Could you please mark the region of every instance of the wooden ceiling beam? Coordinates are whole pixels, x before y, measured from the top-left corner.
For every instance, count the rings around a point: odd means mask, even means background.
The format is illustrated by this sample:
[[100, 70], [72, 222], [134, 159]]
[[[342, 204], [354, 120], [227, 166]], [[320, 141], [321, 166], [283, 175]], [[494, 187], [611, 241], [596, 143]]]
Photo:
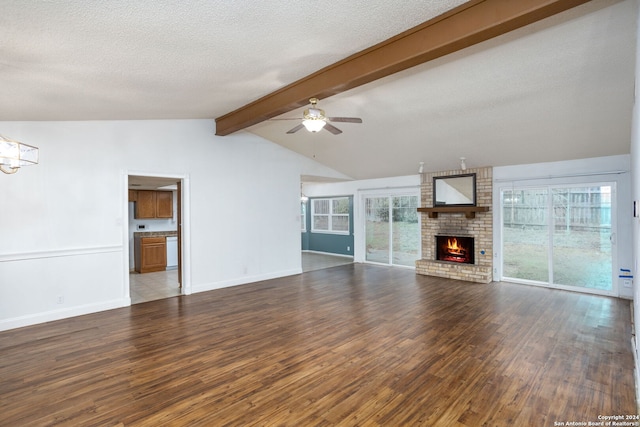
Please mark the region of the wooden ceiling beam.
[[221, 117], [216, 118], [216, 135], [227, 135], [308, 104], [309, 98], [315, 97], [322, 99], [371, 82], [409, 68], [446, 55], [506, 33], [585, 3], [591, 0], [472, 0], [462, 5], [400, 34], [324, 68]]

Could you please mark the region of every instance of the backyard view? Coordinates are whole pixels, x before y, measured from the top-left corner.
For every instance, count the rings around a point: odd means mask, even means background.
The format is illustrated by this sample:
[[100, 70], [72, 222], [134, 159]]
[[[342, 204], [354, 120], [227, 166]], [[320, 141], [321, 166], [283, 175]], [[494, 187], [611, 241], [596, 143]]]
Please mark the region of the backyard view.
[[418, 196], [399, 196], [391, 197], [386, 196], [365, 198], [365, 209], [366, 221], [365, 225], [366, 241], [366, 261], [398, 265], [414, 266], [419, 256], [420, 236], [417, 208]]
[[503, 277], [603, 290], [612, 290], [611, 227], [611, 186], [588, 187], [536, 188], [506, 190], [502, 192], [503, 212]]

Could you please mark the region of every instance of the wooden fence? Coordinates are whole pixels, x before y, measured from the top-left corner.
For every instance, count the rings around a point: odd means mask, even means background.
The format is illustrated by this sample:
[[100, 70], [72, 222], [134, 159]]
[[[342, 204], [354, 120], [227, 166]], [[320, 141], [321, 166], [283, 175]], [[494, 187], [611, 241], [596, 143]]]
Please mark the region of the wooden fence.
[[503, 194], [503, 223], [505, 227], [537, 227], [550, 225], [551, 223], [548, 213], [551, 209], [553, 222], [556, 230], [565, 229], [569, 230], [592, 229], [606, 229], [611, 227], [611, 200], [610, 193], [602, 193], [599, 188], [596, 190], [584, 189], [576, 190], [568, 189], [561, 191], [554, 190], [553, 194], [552, 207], [549, 207], [548, 193], [544, 190], [534, 191], [528, 190], [508, 191]]

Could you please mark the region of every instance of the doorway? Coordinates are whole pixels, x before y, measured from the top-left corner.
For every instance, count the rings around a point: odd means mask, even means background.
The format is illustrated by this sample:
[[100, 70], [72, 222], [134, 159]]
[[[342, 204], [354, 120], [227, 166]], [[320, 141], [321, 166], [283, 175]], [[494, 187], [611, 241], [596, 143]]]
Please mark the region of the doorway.
[[[183, 178], [129, 174], [127, 181], [127, 200], [129, 256], [128, 263], [128, 291], [132, 304], [167, 298], [184, 294], [182, 267], [182, 235], [183, 199], [182, 194]], [[149, 257], [151, 257], [153, 268], [149, 268]], [[168, 198], [172, 203], [167, 203]]]

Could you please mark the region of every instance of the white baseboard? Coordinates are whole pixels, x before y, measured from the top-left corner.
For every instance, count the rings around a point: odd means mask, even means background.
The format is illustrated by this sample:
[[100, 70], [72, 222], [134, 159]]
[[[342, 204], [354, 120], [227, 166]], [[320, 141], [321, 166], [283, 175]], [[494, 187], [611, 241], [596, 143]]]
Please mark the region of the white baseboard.
[[304, 250], [301, 252], [308, 253], [312, 253], [326, 255], [338, 257], [340, 257], [352, 259], [355, 257], [351, 255], [342, 254], [339, 254], [327, 252], [318, 251], [310, 250]]
[[103, 311], [124, 307], [131, 305], [130, 297], [121, 299], [67, 308], [13, 318], [0, 320], [0, 331], [3, 331], [63, 319]]
[[252, 283], [260, 281], [274, 279], [303, 273], [301, 268], [296, 269], [293, 269], [259, 275], [250, 276], [246, 276], [234, 279], [214, 282], [204, 284], [192, 285], [191, 289], [191, 293], [203, 292], [218, 289]]

